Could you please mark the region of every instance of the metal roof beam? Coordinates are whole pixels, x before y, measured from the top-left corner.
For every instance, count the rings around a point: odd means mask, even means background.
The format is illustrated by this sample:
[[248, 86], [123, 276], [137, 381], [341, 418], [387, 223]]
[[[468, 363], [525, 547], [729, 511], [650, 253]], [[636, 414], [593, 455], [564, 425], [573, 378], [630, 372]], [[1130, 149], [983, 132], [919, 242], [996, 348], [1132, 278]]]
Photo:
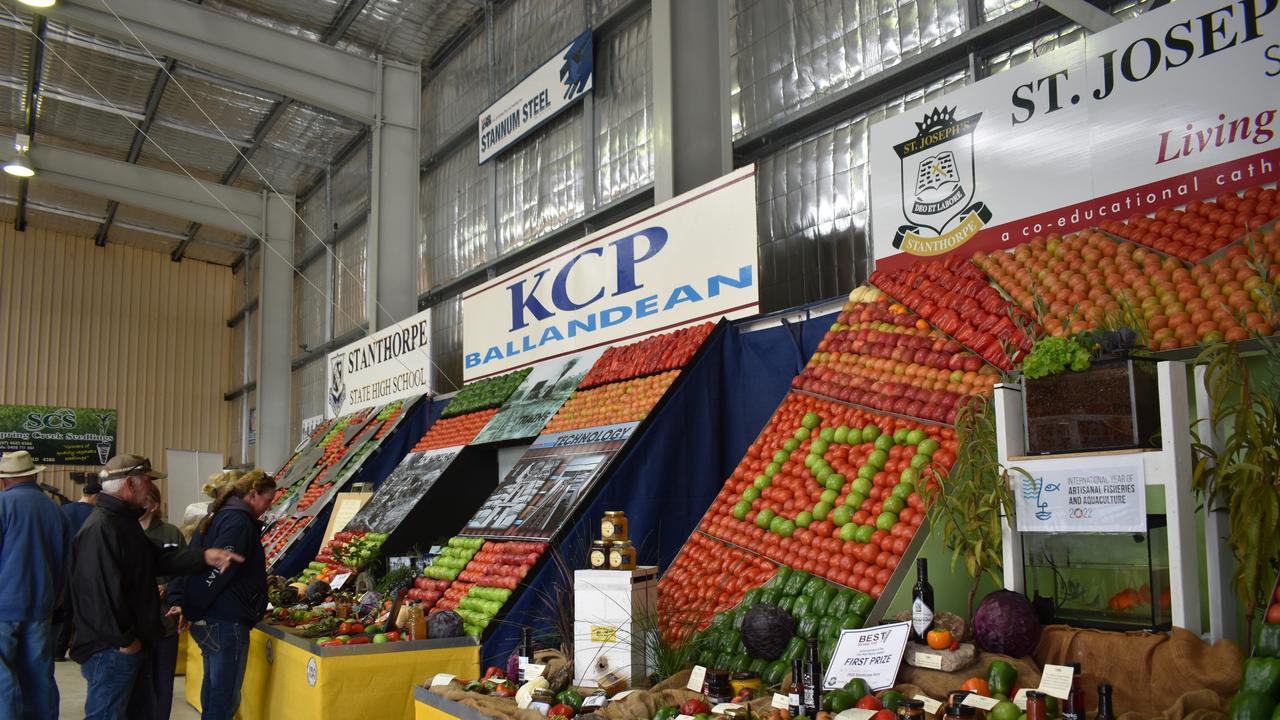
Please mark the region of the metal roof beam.
[[[262, 194], [204, 181], [194, 181], [183, 175], [57, 147], [34, 144], [30, 153], [31, 160], [38, 170], [38, 180], [169, 215], [188, 218], [239, 233], [254, 235], [261, 232], [264, 212]], [[291, 206], [292, 196], [284, 196]]]
[[[168, 59], [154, 80], [146, 104], [143, 118], [138, 127], [126, 157], [126, 162], [135, 163], [140, 155], [151, 127], [155, 120], [161, 100], [169, 82], [170, 77], [176, 68], [178, 62], [174, 59]], [[110, 228], [115, 219], [120, 203], [114, 200], [109, 202], [105, 218], [99, 227], [95, 240], [95, 245], [100, 247], [105, 246]]]
[[346, 32], [369, 3], [369, 0], [348, 0], [329, 28], [320, 39], [325, 45], [333, 45], [344, 36]]
[[1068, 19], [1076, 23], [1090, 32], [1097, 33], [1114, 26], [1120, 22], [1114, 16], [1084, 0], [1043, 0], [1044, 4], [1052, 8]]
[[[48, 23], [46, 18], [38, 16], [33, 20], [32, 31], [35, 36], [35, 41], [32, 45], [30, 66], [25, 94], [25, 109], [24, 132], [33, 142], [36, 133], [37, 105], [40, 91], [47, 27]], [[25, 231], [27, 223], [27, 211], [29, 191], [29, 180], [23, 178], [19, 183], [17, 204], [14, 224], [17, 231]]]
[[248, 83], [369, 124], [379, 117], [389, 123], [410, 122], [415, 118], [393, 118], [380, 113], [378, 91], [380, 69], [384, 74], [400, 70], [418, 75], [418, 68], [360, 56], [181, 0], [113, 0], [108, 12], [90, 0], [65, 0], [54, 7], [38, 11], [83, 29], [131, 42], [140, 42], [153, 52], [215, 70]]

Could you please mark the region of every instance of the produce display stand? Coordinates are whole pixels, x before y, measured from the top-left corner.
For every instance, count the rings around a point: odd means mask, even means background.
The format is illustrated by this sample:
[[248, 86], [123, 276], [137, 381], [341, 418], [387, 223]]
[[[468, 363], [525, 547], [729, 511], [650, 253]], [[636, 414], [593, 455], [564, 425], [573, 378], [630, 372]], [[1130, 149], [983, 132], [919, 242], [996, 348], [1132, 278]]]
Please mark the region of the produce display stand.
[[[1161, 448], [1157, 450], [1087, 452], [1048, 456], [1052, 458], [1115, 458], [1137, 455], [1143, 463], [1146, 487], [1162, 487], [1168, 526], [1170, 593], [1173, 624], [1199, 634], [1201, 630], [1198, 551], [1196, 535], [1196, 500], [1191, 488], [1192, 463], [1187, 368], [1180, 363], [1166, 361], [1158, 363], [1156, 370], [1159, 383]], [[999, 385], [996, 390], [997, 452], [1002, 466], [1020, 468], [1034, 475], [1036, 463], [1045, 458], [1025, 455], [1021, 391], [1017, 386]], [[1004, 588], [1020, 592], [1025, 588], [1022, 534], [1005, 523], [1003, 527]], [[1221, 631], [1224, 615], [1211, 612], [1210, 625]], [[1217, 551], [1214, 538], [1206, 537], [1211, 554]]]
[[413, 687], [415, 720], [490, 720], [488, 716], [473, 708], [440, 696], [421, 686]]
[[[321, 648], [306, 640], [261, 623], [250, 633], [250, 649], [238, 718], [249, 720], [272, 718], [306, 718], [310, 720], [382, 720], [398, 718], [412, 720], [415, 716], [414, 701], [409, 689], [441, 673], [474, 678], [479, 672], [479, 645], [470, 638], [395, 642], [387, 644]], [[192, 641], [187, 650], [185, 700], [199, 711], [203, 662], [198, 646]]]

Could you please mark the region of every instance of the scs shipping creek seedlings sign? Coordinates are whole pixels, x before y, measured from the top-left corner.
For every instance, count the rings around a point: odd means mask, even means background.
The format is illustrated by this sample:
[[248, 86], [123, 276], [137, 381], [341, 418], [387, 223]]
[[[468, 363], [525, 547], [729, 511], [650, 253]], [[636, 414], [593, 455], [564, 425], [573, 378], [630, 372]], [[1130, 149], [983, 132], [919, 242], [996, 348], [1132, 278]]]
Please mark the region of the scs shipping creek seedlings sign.
[[1277, 0], [1180, 0], [874, 125], [871, 130], [872, 226], [878, 268], [892, 269], [924, 257], [998, 249], [1052, 233], [1060, 234], [1275, 180], [1280, 168], [1280, 13]]
[[426, 310], [403, 321], [350, 344], [328, 355], [325, 411], [327, 417], [332, 418], [393, 401], [430, 393], [431, 364], [429, 343], [430, 333], [430, 311]]
[[467, 382], [523, 367], [541, 361], [721, 317], [737, 318], [755, 314], [758, 308], [755, 168], [749, 166], [586, 237], [581, 241], [520, 267], [463, 295], [464, 378]]
[[116, 453], [117, 411], [113, 409], [23, 405], [0, 405], [0, 454], [22, 450], [30, 452], [36, 464], [91, 465], [104, 465], [110, 457]]

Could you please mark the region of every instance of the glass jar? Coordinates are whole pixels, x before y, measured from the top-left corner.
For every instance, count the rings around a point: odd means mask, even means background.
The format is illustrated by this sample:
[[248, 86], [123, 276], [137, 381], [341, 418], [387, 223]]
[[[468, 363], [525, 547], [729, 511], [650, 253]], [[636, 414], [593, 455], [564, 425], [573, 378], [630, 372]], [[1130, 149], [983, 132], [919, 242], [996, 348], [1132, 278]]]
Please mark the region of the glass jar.
[[735, 697], [741, 695], [744, 689], [750, 689], [753, 693], [753, 697], [758, 696], [762, 686], [760, 676], [754, 672], [736, 672], [731, 675], [730, 680], [731, 688]]
[[597, 540], [592, 543], [592, 547], [589, 556], [589, 566], [593, 569], [605, 569], [609, 567], [609, 558], [610, 542], [603, 540]]
[[628, 533], [629, 529], [629, 522], [623, 511], [608, 511], [604, 514], [601, 524], [601, 537], [605, 540], [610, 541], [627, 540], [629, 537]]
[[704, 684], [704, 694], [709, 704], [714, 705], [731, 702], [733, 695], [733, 690], [730, 677], [730, 672], [726, 670], [710, 669], [706, 673]]
[[923, 701], [912, 699], [900, 700], [897, 709], [897, 717], [901, 720], [924, 720], [925, 716], [924, 704]]
[[637, 553], [630, 541], [625, 540], [618, 542], [614, 542], [610, 544], [609, 553], [609, 568], [613, 570], [634, 570], [637, 565]]

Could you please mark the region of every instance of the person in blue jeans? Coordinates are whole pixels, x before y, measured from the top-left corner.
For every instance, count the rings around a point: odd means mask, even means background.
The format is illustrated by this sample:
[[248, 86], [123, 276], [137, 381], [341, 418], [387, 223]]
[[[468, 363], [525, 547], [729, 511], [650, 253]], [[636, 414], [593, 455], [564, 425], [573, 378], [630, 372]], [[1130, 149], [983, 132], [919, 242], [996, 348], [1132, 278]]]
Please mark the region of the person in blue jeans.
[[200, 523], [192, 539], [192, 546], [226, 548], [244, 557], [246, 562], [221, 570], [210, 570], [201, 575], [189, 576], [171, 584], [170, 601], [181, 608], [184, 616], [191, 623], [190, 635], [201, 649], [204, 671], [200, 695], [203, 720], [232, 720], [239, 706], [248, 652], [250, 629], [263, 618], [267, 602], [265, 554], [260, 539], [262, 527], [259, 519], [272, 503], [276, 487], [274, 478], [260, 470], [253, 470], [220, 486], [206, 516]]
[[57, 505], [42, 492], [35, 480], [44, 467], [35, 465], [28, 451], [15, 451], [0, 458], [0, 531], [0, 600], [0, 719], [47, 720], [59, 715], [59, 695], [54, 676], [54, 633], [52, 629], [52, 617], [67, 575], [70, 542], [68, 526]]
[[[97, 474], [89, 472], [79, 473], [74, 471], [71, 475], [73, 482], [82, 483], [82, 495], [78, 501], [64, 504], [60, 509], [64, 517], [68, 520], [70, 537], [74, 538], [90, 515], [96, 502], [97, 495], [101, 491]], [[55, 661], [60, 662], [69, 659], [67, 655], [71, 642], [72, 621], [71, 612], [71, 599], [65, 590], [54, 613], [56, 638], [54, 652]]]
[[202, 574], [211, 570], [222, 570], [245, 558], [223, 548], [177, 550], [158, 547], [146, 538], [139, 521], [154, 478], [165, 478], [166, 474], [153, 470], [149, 459], [127, 454], [111, 458], [100, 474], [102, 490], [92, 513], [72, 543], [72, 601], [75, 633], [71, 653], [88, 683], [84, 713], [86, 720], [133, 720], [155, 716], [155, 692], [150, 676], [150, 655], [164, 636], [157, 575]]

